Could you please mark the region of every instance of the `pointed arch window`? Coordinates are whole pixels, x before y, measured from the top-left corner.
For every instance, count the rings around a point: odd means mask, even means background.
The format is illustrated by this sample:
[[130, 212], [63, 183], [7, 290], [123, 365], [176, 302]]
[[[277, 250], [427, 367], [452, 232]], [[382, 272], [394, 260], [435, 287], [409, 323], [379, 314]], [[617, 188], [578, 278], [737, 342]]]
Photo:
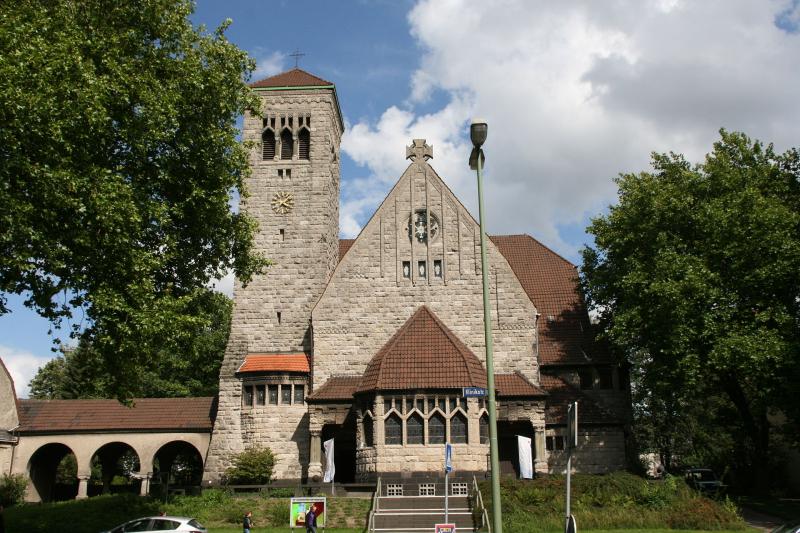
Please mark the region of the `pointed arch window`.
[[265, 129], [262, 133], [262, 160], [274, 160], [275, 156], [276, 146], [275, 136], [274, 132], [270, 129]]
[[292, 160], [294, 146], [293, 141], [293, 137], [291, 131], [287, 128], [282, 131], [280, 136], [281, 138], [281, 160]]
[[400, 418], [397, 414], [394, 413], [385, 419], [385, 444], [390, 445], [402, 445], [402, 422]]
[[299, 133], [298, 138], [298, 158], [302, 160], [310, 160], [310, 133], [308, 129], [302, 128]]
[[423, 419], [419, 414], [415, 413], [408, 418], [406, 423], [407, 433], [407, 444], [424, 444], [424, 432]]
[[428, 427], [428, 444], [441, 444], [445, 443], [446, 434], [445, 431], [445, 419], [441, 414], [437, 413], [429, 418]]
[[485, 414], [480, 417], [479, 421], [480, 443], [483, 444], [489, 444], [489, 420], [488, 415]]
[[467, 420], [465, 416], [458, 411], [450, 420], [450, 443], [467, 443]]

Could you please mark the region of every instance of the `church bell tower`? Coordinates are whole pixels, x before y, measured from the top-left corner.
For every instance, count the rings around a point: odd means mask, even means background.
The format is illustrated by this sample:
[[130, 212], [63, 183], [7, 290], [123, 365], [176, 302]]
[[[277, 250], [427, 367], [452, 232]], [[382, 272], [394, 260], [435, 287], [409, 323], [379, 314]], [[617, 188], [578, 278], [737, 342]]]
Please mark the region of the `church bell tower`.
[[303, 477], [299, 464], [307, 462], [308, 448], [307, 439], [291, 438], [307, 431], [304, 397], [309, 393], [312, 342], [311, 311], [327, 285], [338, 262], [339, 234], [339, 151], [343, 122], [334, 84], [296, 68], [249, 85], [260, 99], [261, 109], [245, 113], [242, 139], [253, 146], [250, 155], [251, 174], [247, 182], [248, 195], [239, 206], [259, 223], [254, 248], [273, 263], [245, 287], [236, 279], [230, 337], [221, 370], [218, 412], [206, 467], [206, 480], [217, 481], [236, 453], [252, 446], [270, 447], [276, 457], [276, 475], [283, 478]]

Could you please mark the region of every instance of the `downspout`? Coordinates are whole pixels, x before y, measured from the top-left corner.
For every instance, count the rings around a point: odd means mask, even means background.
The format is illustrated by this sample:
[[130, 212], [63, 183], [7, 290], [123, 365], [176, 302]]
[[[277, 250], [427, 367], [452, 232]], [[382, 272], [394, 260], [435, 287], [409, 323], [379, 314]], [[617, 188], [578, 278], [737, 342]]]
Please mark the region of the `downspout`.
[[535, 353], [537, 365], [537, 374], [538, 382], [541, 386], [541, 364], [539, 356], [539, 340], [538, 321], [541, 314], [537, 311], [534, 316], [535, 336]]

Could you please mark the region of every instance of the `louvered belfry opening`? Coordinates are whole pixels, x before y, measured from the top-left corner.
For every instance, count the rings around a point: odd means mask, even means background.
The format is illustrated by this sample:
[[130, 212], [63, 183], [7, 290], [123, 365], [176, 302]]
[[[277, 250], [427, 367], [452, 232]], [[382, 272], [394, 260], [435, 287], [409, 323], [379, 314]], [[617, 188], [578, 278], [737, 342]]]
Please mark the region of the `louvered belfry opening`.
[[272, 160], [275, 158], [276, 144], [274, 132], [270, 129], [266, 129], [262, 134], [262, 160]]
[[288, 128], [281, 131], [281, 160], [291, 160], [293, 155], [293, 137], [291, 132]]
[[299, 133], [298, 138], [298, 155], [299, 159], [306, 160], [310, 160], [310, 132], [306, 128], [302, 128]]

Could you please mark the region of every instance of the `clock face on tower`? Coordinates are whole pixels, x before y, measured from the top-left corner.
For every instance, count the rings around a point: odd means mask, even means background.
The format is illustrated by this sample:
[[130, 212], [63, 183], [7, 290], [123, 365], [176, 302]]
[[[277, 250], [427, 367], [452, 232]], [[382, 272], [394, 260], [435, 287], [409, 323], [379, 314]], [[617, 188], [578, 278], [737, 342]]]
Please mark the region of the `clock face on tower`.
[[288, 213], [292, 210], [294, 202], [293, 195], [289, 192], [279, 192], [274, 195], [271, 205], [274, 211], [278, 214], [283, 215]]

